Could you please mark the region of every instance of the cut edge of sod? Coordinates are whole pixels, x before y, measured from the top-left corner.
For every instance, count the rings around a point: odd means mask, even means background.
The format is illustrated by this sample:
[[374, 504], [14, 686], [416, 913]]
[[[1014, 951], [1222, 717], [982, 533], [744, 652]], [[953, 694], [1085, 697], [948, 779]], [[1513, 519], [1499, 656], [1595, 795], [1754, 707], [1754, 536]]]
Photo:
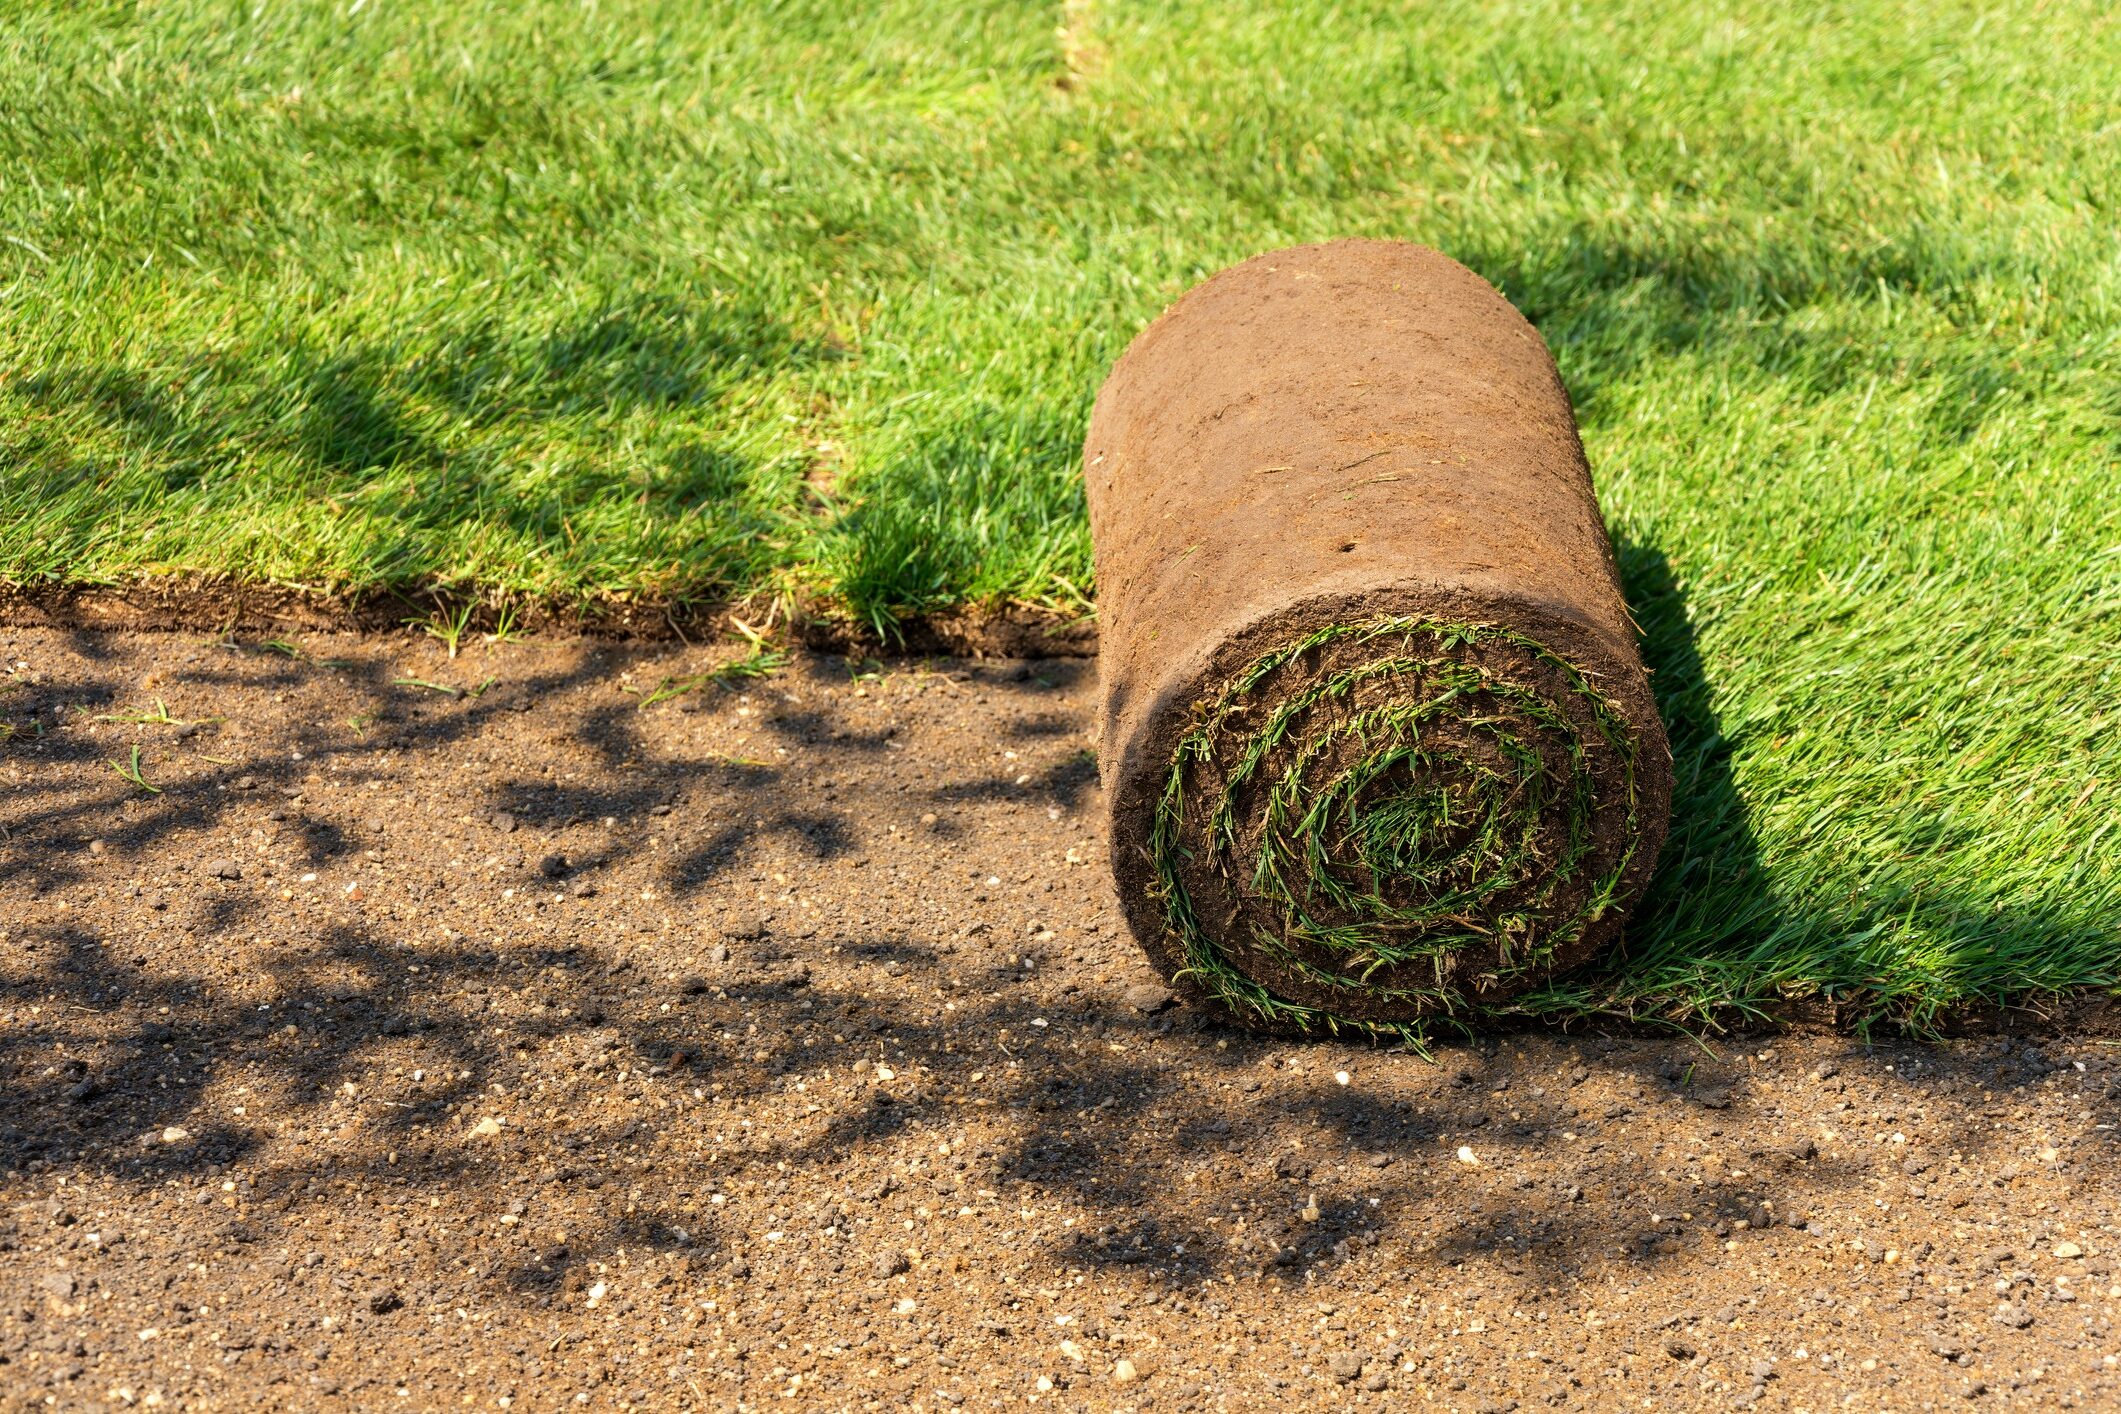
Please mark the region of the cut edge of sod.
[[829, 594], [785, 589], [732, 597], [708, 593], [659, 596], [540, 594], [500, 591], [472, 584], [428, 583], [340, 590], [204, 574], [167, 574], [108, 581], [0, 581], [0, 626], [95, 630], [223, 632], [346, 632], [429, 636], [445, 643], [475, 636], [505, 642], [538, 632], [657, 642], [742, 635], [737, 625], [748, 620], [785, 626], [788, 638], [812, 650], [923, 655], [1089, 658], [1098, 650], [1094, 617], [1010, 598], [973, 601], [891, 618], [882, 627]]

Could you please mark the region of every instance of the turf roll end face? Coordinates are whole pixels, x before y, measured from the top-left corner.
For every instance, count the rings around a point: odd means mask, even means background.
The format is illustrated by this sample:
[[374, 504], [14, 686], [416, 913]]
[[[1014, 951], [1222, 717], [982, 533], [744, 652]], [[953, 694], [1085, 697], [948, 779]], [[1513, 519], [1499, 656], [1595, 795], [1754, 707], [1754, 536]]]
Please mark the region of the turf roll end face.
[[1316, 628], [1262, 655], [1188, 712], [1196, 723], [1178, 739], [1148, 843], [1162, 933], [1186, 980], [1229, 1012], [1278, 1028], [1383, 1030], [1438, 1013], [1455, 1014], [1551, 974], [1558, 962], [1576, 959], [1614, 904], [1642, 838], [1633, 737], [1624, 715], [1579, 668], [1509, 627], [1387, 614]]
[[1669, 757], [1636, 650], [1565, 394], [1535, 333], [1488, 285], [1432, 251], [1388, 242], [1342, 242], [1261, 256], [1200, 286], [1135, 342], [1100, 395], [1085, 456], [1099, 566], [1106, 777], [1116, 881], [1132, 930], [1157, 969], [1191, 1000], [1263, 1029], [1415, 1040], [1438, 1018], [1466, 1022], [1611, 947], [1655, 860], [1670, 800]]

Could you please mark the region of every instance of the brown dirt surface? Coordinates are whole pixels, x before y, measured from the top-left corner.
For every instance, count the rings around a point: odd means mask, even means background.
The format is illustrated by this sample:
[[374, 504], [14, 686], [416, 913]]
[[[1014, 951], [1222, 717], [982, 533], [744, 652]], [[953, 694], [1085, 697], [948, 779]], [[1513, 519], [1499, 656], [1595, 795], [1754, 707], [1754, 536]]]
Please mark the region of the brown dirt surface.
[[[1144, 949], [1192, 998], [1264, 1023], [1274, 1019], [1202, 983], [1205, 952], [1310, 1015], [1379, 1023], [1520, 992], [1611, 947], [1656, 861], [1671, 797], [1670, 754], [1642, 664], [1567, 393], [1539, 333], [1481, 277], [1432, 249], [1397, 241], [1347, 240], [1270, 252], [1226, 270], [1191, 290], [1131, 344], [1100, 391], [1085, 444], [1085, 473], [1097, 566], [1106, 775], [1120, 900]], [[1230, 748], [1188, 757], [1176, 888], [1153, 843], [1176, 751], [1246, 665], [1315, 629], [1388, 617], [1506, 627], [1581, 671], [1621, 717], [1628, 748], [1610, 751], [1578, 698], [1517, 647], [1432, 645], [1429, 662], [1469, 664], [1539, 698], [1541, 717], [1492, 692], [1466, 693], [1456, 717], [1372, 736], [1445, 748], [1408, 777], [1379, 776], [1380, 793], [1451, 795], [1455, 829], [1544, 788], [1525, 868], [1499, 868], [1491, 848], [1462, 853], [1477, 878], [1419, 877], [1420, 897], [1385, 895], [1373, 911], [1307, 916], [1259, 887], [1264, 786], [1237, 801], [1239, 847], [1228, 858], [1205, 840], [1206, 823], [1267, 712], [1313, 689], [1330, 665], [1302, 658], [1235, 708]], [[1439, 678], [1422, 667], [1365, 681], [1302, 716], [1254, 780], [1274, 781], [1306, 751], [1301, 808], [1376, 749], [1363, 733], [1337, 735], [1347, 715], [1436, 696]], [[1563, 818], [1573, 761], [1594, 783], [1597, 807], [1586, 819]], [[1419, 929], [1377, 920], [1472, 894]], [[1458, 934], [1446, 955], [1397, 956], [1433, 934]], [[1185, 941], [1169, 900], [1182, 894], [1203, 938]], [[1590, 835], [1590, 854], [1567, 870], [1556, 864], [1578, 830]], [[1350, 648], [1373, 657], [1401, 650], [1395, 638]], [[1335, 839], [1325, 853], [1349, 861], [1360, 852]], [[1392, 878], [1369, 858], [1349, 871]], [[1486, 740], [1504, 720], [1502, 752]], [[1538, 755], [1530, 778], [1514, 763]]]
[[[191, 636], [6, 630], [0, 640], [0, 1142], [0, 1405], [8, 1408], [1440, 1410], [2116, 1408], [2115, 1052], [2098, 1040], [1991, 1036], [1924, 1047], [1801, 1033], [1734, 1039], [1517, 1033], [1422, 1057], [1344, 1044], [1274, 1042], [1172, 1006], [1121, 930], [1105, 867], [1087, 663], [931, 662], [854, 676], [843, 659], [804, 654], [775, 676], [644, 705], [641, 693], [714, 665], [704, 651], [563, 639], [469, 649], [455, 661], [421, 640], [314, 636], [284, 651]], [[448, 696], [401, 678], [484, 690]]]

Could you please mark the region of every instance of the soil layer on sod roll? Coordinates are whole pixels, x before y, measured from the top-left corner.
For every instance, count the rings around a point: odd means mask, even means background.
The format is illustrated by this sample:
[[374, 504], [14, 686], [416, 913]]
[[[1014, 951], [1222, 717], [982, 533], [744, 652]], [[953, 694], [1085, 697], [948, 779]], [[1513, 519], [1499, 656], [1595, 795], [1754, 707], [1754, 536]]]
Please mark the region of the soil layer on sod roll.
[[1101, 746], [1119, 897], [1143, 950], [1190, 1000], [1275, 1030], [1417, 1035], [1432, 1017], [1476, 1015], [1616, 944], [1627, 908], [1652, 873], [1670, 805], [1670, 762], [1565, 389], [1537, 332], [1485, 281], [1436, 251], [1402, 242], [1344, 241], [1266, 253], [1190, 291], [1132, 343], [1099, 393], [1084, 452], [1099, 588], [1102, 694]]

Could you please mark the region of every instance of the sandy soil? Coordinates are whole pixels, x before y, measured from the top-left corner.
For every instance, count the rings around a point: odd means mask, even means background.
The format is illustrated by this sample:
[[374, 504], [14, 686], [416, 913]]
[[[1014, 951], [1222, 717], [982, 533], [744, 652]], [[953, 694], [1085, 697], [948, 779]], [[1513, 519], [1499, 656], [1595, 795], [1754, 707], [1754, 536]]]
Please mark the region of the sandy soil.
[[[901, 665], [858, 679], [839, 658], [808, 657], [740, 694], [711, 686], [644, 709], [639, 693], [710, 661], [702, 652], [557, 641], [484, 648], [317, 635], [289, 653], [193, 636], [0, 631], [0, 1107], [0, 1401], [11, 1407], [637, 1408], [1526, 1409], [2117, 1407], [2114, 1051], [2097, 1039], [1990, 1037], [1924, 1048], [1797, 1034], [1729, 1040], [1524, 1033], [1420, 1058], [1339, 1044], [1260, 1041], [1173, 1007], [1117, 926], [1097, 824], [1091, 663]], [[157, 708], [193, 724], [98, 720]], [[396, 678], [486, 689], [453, 697]]]

